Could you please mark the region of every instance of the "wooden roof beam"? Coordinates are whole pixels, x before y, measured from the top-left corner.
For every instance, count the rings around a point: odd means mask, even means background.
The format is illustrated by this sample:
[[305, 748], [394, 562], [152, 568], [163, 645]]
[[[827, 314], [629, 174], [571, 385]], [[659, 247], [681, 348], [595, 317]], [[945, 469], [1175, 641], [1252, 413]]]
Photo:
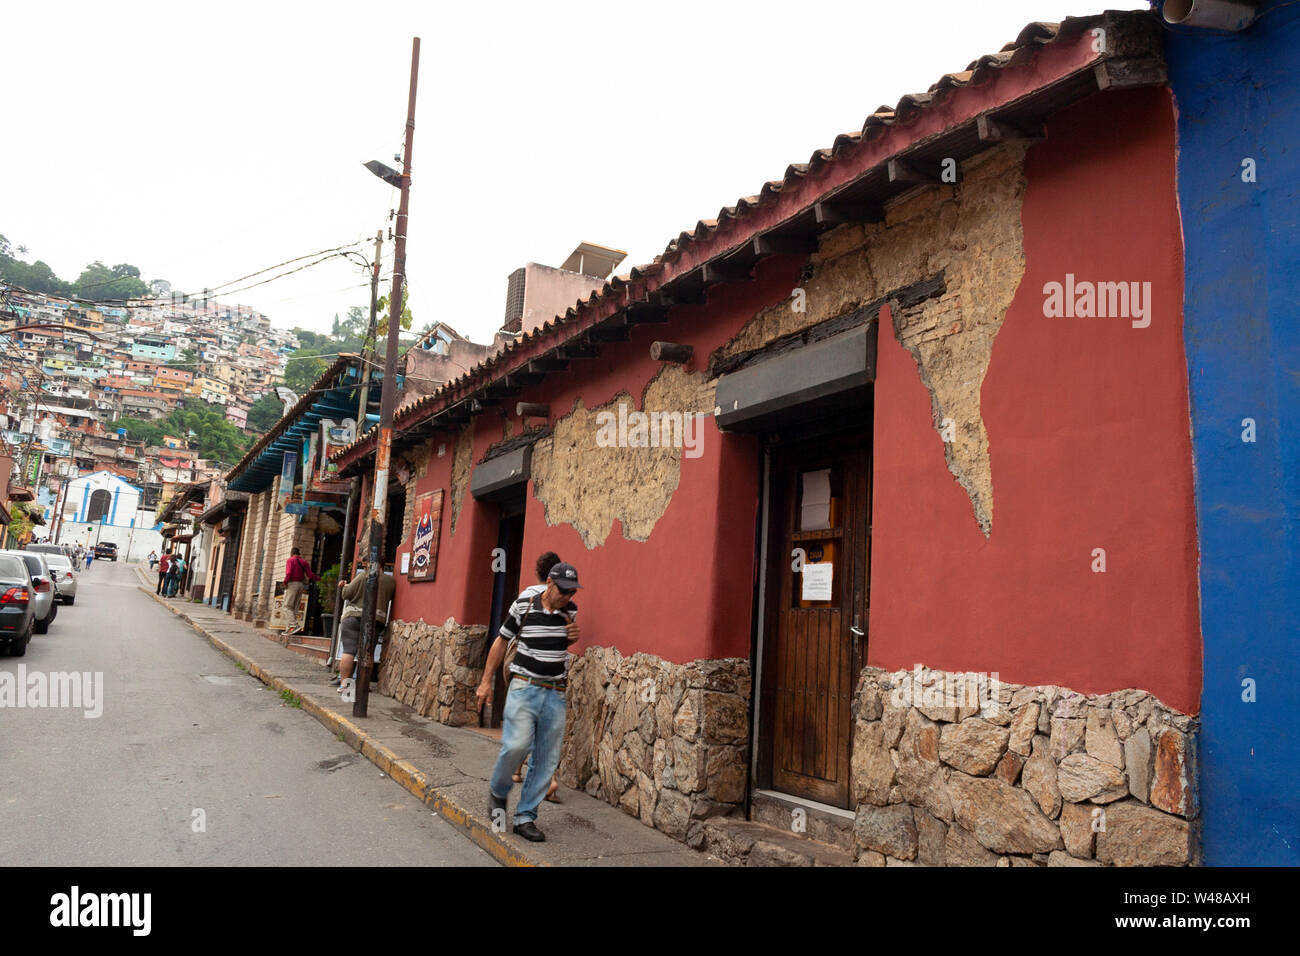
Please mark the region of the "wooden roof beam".
[[813, 211], [816, 224], [819, 228], [828, 228], [848, 223], [878, 222], [883, 220], [883, 211], [880, 206], [874, 203], [862, 202], [833, 201], [814, 204]]

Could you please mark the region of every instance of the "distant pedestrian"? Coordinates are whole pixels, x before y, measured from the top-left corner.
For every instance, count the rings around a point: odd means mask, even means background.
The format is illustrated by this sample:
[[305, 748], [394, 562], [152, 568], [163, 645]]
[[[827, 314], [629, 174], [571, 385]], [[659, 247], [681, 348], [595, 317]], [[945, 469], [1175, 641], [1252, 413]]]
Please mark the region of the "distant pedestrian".
[[93, 549], [88, 549], [85, 556], [86, 570], [89, 570], [93, 561], [94, 557], [94, 553]]
[[158, 568], [158, 582], [155, 594], [162, 595], [164, 588], [167, 574], [172, 558], [170, 551], [165, 551], [159, 559]]
[[159, 560], [159, 558], [156, 551], [151, 550], [148, 556], [148, 560], [151, 573]]
[[173, 597], [177, 594], [185, 569], [185, 563], [184, 559], [181, 555], [175, 554], [169, 568], [167, 578], [166, 597]]
[[537, 809], [547, 793], [560, 759], [566, 716], [566, 693], [569, 659], [568, 646], [578, 639], [576, 616], [578, 608], [570, 598], [580, 588], [576, 568], [561, 561], [550, 570], [546, 589], [539, 596], [522, 594], [515, 601], [492, 646], [482, 680], [476, 694], [480, 710], [493, 700], [494, 669], [502, 663], [508, 641], [517, 639], [517, 652], [510, 666], [511, 679], [503, 714], [502, 744], [489, 784], [489, 807], [494, 823], [503, 823], [514, 772], [532, 751], [531, 763], [514, 816], [513, 832], [535, 843], [546, 838], [536, 825]]
[[300, 556], [300, 549], [295, 547], [291, 551], [291, 555], [286, 564], [284, 580], [285, 589], [284, 612], [286, 623], [285, 636], [296, 633], [302, 625], [297, 616], [300, 599], [308, 581], [318, 581], [319, 577], [311, 568], [307, 561]]

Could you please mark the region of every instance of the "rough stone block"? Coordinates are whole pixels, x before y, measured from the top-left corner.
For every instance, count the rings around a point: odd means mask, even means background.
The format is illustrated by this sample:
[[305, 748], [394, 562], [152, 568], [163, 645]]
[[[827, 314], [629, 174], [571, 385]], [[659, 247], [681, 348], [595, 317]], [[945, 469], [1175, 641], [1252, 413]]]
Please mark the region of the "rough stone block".
[[1106, 830], [1096, 835], [1096, 859], [1103, 863], [1120, 866], [1179, 866], [1188, 864], [1192, 855], [1191, 832], [1188, 821], [1132, 801], [1125, 801], [1106, 807]]
[[1058, 761], [1076, 750], [1083, 741], [1085, 730], [1085, 721], [1081, 719], [1055, 717], [1051, 719], [1051, 757]]
[[1026, 757], [1030, 755], [1033, 738], [1036, 732], [1040, 707], [1037, 702], [1026, 702], [1020, 708], [1012, 719], [1008, 742], [1008, 749]]
[[1057, 766], [1049, 754], [1050, 746], [1047, 738], [1040, 735], [1035, 738], [1033, 754], [1025, 764], [1021, 774], [1021, 786], [1034, 798], [1042, 812], [1050, 818], [1055, 818], [1061, 809], [1062, 800], [1057, 781]]
[[1087, 754], [1122, 769], [1124, 765], [1124, 754], [1109, 711], [1098, 708], [1089, 708], [1086, 720], [1085, 743], [1085, 750]]
[[1144, 803], [1148, 803], [1151, 777], [1151, 764], [1152, 748], [1150, 734], [1145, 726], [1131, 733], [1124, 743], [1127, 776], [1129, 791], [1133, 796]]
[[950, 724], [942, 728], [939, 746], [939, 757], [946, 764], [973, 776], [985, 776], [991, 773], [1006, 749], [1008, 740], [1008, 730], [973, 716], [956, 724]]
[[1058, 828], [1041, 810], [1029, 793], [998, 780], [973, 777], [955, 771], [949, 780], [948, 789], [956, 822], [974, 834], [982, 845], [996, 853], [1018, 853], [1047, 852], [1062, 845]]
[[913, 807], [913, 815], [918, 837], [918, 846], [917, 861], [923, 865], [937, 867], [946, 865], [945, 846], [948, 826], [925, 810]]
[[1153, 774], [1149, 797], [1151, 805], [1167, 812], [1190, 818], [1196, 816], [1196, 802], [1193, 786], [1194, 778], [1191, 768], [1191, 756], [1188, 736], [1179, 730], [1170, 728], [1163, 731], [1156, 740]]
[[853, 800], [856, 805], [864, 802], [882, 806], [888, 803], [889, 792], [895, 780], [896, 773], [889, 746], [885, 742], [885, 729], [881, 721], [857, 720], [851, 757], [851, 773]]
[[1026, 758], [1015, 752], [1008, 751], [1001, 759], [994, 771], [994, 776], [1011, 785], [1015, 785], [1018, 781], [1025, 762]]
[[1101, 814], [1105, 812], [1103, 808], [1080, 804], [1070, 803], [1063, 806], [1059, 821], [1061, 835], [1067, 851], [1073, 856], [1084, 859], [1090, 859], [1094, 856], [1095, 842], [1094, 821], [1098, 819], [1093, 813]]
[[860, 845], [867, 849], [874, 850], [899, 859], [910, 860], [916, 857], [918, 850], [918, 834], [911, 807], [902, 804], [885, 807], [863, 806], [858, 808], [855, 823], [855, 834]]
[[955, 824], [948, 828], [945, 840], [945, 862], [948, 867], [992, 867], [998, 865], [998, 855], [988, 850], [968, 831]]
[[707, 752], [707, 777], [705, 791], [707, 797], [720, 802], [737, 803], [744, 799], [747, 775], [746, 748], [733, 746], [709, 746]]
[[1089, 800], [1100, 803], [1110, 802], [1127, 795], [1128, 789], [1125, 774], [1118, 767], [1085, 753], [1076, 753], [1065, 756], [1059, 763], [1057, 773], [1057, 785], [1064, 800], [1074, 803]]

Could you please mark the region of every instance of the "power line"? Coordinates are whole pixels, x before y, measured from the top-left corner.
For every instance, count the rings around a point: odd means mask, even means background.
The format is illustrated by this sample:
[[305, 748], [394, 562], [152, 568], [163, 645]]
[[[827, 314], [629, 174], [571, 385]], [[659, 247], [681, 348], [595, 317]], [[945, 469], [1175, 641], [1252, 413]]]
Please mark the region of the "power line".
[[[288, 260], [216, 286], [205, 287], [205, 292], [216, 292], [227, 286], [235, 284], [262, 274], [266, 272], [310, 258], [349, 249], [360, 244], [364, 240], [357, 240], [351, 243], [323, 250]], [[219, 294], [225, 295], [234, 294], [228, 291]]]
[[[319, 256], [325, 257], [310, 265], [318, 264], [361, 244], [366, 240], [359, 239], [349, 243], [329, 248], [283, 261], [218, 285], [205, 287], [204, 292], [227, 296], [261, 285], [300, 270], [292, 270], [276, 277], [238, 289], [225, 289], [230, 286], [273, 270]], [[86, 299], [72, 292], [68, 294], [36, 292], [6, 281], [5, 284], [27, 295], [61, 298], [87, 305], [141, 301], [153, 305], [175, 301], [174, 297], [143, 296], [120, 299]], [[105, 282], [95, 283], [85, 288], [94, 288], [135, 277], [121, 276]], [[201, 298], [197, 295], [185, 294], [183, 300]], [[203, 295], [204, 300], [213, 296]]]

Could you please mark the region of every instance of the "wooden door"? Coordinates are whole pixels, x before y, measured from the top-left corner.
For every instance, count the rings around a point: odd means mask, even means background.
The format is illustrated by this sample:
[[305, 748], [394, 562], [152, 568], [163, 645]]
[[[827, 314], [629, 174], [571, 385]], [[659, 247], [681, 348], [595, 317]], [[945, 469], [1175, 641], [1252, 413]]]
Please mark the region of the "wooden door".
[[774, 789], [840, 807], [850, 806], [851, 695], [866, 651], [867, 590], [870, 520], [868, 436], [856, 435], [773, 449], [770, 476], [771, 502], [763, 669], [763, 735], [767, 742], [759, 772]]

